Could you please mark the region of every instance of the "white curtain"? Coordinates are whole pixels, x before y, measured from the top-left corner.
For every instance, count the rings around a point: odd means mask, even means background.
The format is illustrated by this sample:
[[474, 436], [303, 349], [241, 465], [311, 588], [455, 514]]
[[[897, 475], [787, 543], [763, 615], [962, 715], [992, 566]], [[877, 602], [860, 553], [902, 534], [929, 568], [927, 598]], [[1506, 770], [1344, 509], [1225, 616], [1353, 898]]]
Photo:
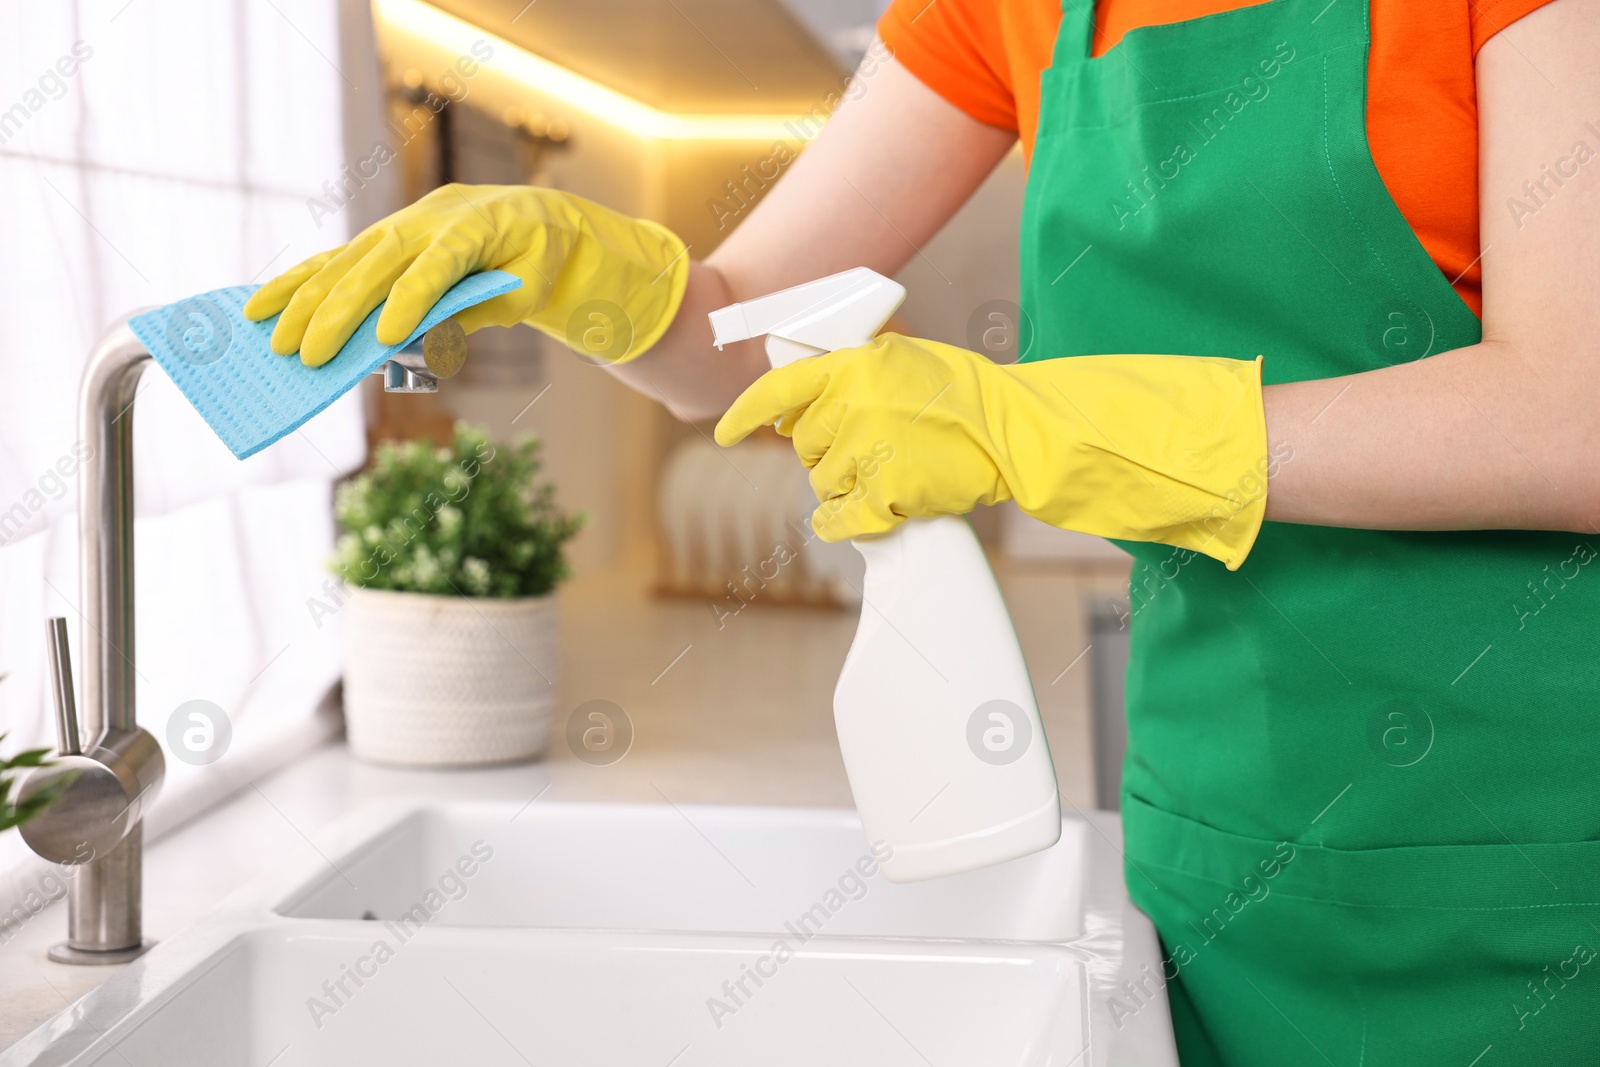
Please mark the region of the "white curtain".
[[[0, 13], [0, 600], [0, 724], [4, 752], [55, 743], [44, 666], [43, 619], [67, 615], [76, 659], [81, 664], [76, 566], [76, 389], [84, 358], [110, 322], [127, 311], [225, 285], [263, 281], [305, 256], [346, 239], [353, 211], [316, 221], [306, 205], [345, 165], [351, 94], [377, 105], [370, 29], [354, 48], [335, 0], [78, 0], [5, 6]], [[170, 713], [186, 700], [205, 699], [223, 708], [235, 730], [229, 754], [207, 768], [169, 757], [162, 807], [208, 793], [252, 763], [251, 753], [314, 729], [313, 708], [339, 674], [338, 617], [315, 622], [306, 602], [322, 592], [331, 537], [331, 485], [363, 462], [364, 440], [359, 404], [352, 395], [282, 442], [244, 462], [236, 461], [155, 365], [149, 364], [135, 408], [138, 719], [164, 743]], [[26, 853], [15, 832], [0, 835], [0, 872], [16, 865]]]

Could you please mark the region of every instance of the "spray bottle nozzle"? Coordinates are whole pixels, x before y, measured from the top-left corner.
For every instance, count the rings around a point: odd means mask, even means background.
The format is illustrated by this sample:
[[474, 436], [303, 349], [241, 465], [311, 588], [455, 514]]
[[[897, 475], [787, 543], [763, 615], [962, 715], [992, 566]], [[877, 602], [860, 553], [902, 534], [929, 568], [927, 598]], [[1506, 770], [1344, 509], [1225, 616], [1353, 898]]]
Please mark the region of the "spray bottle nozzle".
[[868, 343], [898, 307], [907, 295], [904, 286], [868, 268], [860, 267], [755, 299], [731, 305], [709, 313], [715, 343], [720, 350], [725, 344], [766, 335], [766, 352], [774, 368], [808, 356]]

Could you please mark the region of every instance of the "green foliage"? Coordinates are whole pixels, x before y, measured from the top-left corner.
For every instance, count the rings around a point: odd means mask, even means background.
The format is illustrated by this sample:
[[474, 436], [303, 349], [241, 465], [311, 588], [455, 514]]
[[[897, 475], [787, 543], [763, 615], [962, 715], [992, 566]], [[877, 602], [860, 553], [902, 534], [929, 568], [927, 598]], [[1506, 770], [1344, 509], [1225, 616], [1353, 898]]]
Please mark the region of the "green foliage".
[[562, 548], [581, 528], [584, 516], [566, 516], [554, 502], [554, 486], [540, 480], [539, 443], [531, 438], [513, 446], [492, 446], [483, 430], [458, 422], [451, 448], [435, 448], [419, 442], [381, 444], [371, 468], [340, 488], [336, 496], [335, 515], [343, 530], [330, 568], [354, 586], [440, 595], [511, 598], [545, 594], [570, 573]]
[[[23, 751], [13, 758], [0, 758], [0, 831], [22, 825], [48, 807], [66, 787], [75, 775], [63, 775], [24, 802], [13, 801], [13, 790], [18, 778], [18, 772], [30, 768], [49, 766], [51, 749], [41, 748]], [[0, 733], [0, 741], [4, 740], [4, 735]]]

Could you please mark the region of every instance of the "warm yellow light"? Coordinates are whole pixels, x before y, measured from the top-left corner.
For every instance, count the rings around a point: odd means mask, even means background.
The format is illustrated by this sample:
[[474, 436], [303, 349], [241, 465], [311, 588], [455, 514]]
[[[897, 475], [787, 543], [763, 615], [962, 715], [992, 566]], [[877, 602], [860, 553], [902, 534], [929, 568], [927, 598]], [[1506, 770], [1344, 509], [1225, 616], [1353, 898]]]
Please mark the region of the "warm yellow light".
[[389, 25], [423, 42], [469, 56], [474, 42], [485, 41], [494, 48], [494, 56], [485, 66], [537, 92], [547, 94], [582, 112], [641, 137], [668, 140], [807, 140], [818, 126], [813, 116], [738, 115], [734, 114], [677, 114], [661, 111], [567, 69], [420, 0], [372, 0], [378, 16]]

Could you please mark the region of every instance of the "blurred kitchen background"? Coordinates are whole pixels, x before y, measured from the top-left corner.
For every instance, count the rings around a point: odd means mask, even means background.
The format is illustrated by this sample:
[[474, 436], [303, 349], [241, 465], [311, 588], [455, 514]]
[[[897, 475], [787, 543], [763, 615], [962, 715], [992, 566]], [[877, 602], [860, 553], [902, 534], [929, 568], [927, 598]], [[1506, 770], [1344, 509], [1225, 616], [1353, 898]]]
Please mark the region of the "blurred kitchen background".
[[[59, 613], [76, 622], [74, 395], [85, 354], [117, 315], [223, 285], [261, 282], [443, 183], [538, 183], [669, 225], [703, 258], [736, 226], [848, 90], [848, 74], [871, 49], [879, 0], [189, 0], [83, 0], [12, 8], [0, 39], [0, 299], [6, 389], [0, 392], [0, 672], [0, 727], [7, 751], [52, 743], [41, 619]], [[334, 538], [330, 496], [383, 439], [444, 440], [457, 418], [483, 425], [499, 441], [537, 434], [563, 505], [590, 518], [570, 553], [577, 577], [562, 589], [561, 689], [549, 759], [556, 777], [610, 774], [620, 796], [720, 800], [716, 759], [743, 751], [764, 762], [749, 802], [849, 804], [832, 729], [830, 691], [855, 624], [853, 553], [808, 546], [805, 566], [754, 592], [741, 577], [777, 540], [805, 530], [805, 472], [775, 436], [719, 455], [705, 426], [687, 426], [544, 336], [524, 327], [472, 335], [465, 372], [433, 397], [384, 395], [373, 380], [288, 439], [245, 462], [236, 462], [160, 372], [145, 374], [136, 420], [140, 720], [159, 736], [170, 708], [200, 697], [224, 707], [234, 727], [231, 758], [208, 768], [171, 760], [156, 835], [247, 781], [339, 735], [340, 618], [325, 564]], [[1081, 807], [1112, 804], [1127, 613], [1127, 557], [1104, 542], [1047, 528], [1007, 507], [974, 516], [1016, 616], [1067, 801]], [[1022, 160], [1014, 151], [951, 224], [910, 259], [897, 329], [1014, 359], [1032, 338], [1015, 311]], [[614, 702], [632, 719], [633, 749], [614, 769], [588, 767], [563, 746], [560, 723], [570, 709], [595, 698]], [[0, 836], [0, 871], [23, 857], [21, 842]]]

